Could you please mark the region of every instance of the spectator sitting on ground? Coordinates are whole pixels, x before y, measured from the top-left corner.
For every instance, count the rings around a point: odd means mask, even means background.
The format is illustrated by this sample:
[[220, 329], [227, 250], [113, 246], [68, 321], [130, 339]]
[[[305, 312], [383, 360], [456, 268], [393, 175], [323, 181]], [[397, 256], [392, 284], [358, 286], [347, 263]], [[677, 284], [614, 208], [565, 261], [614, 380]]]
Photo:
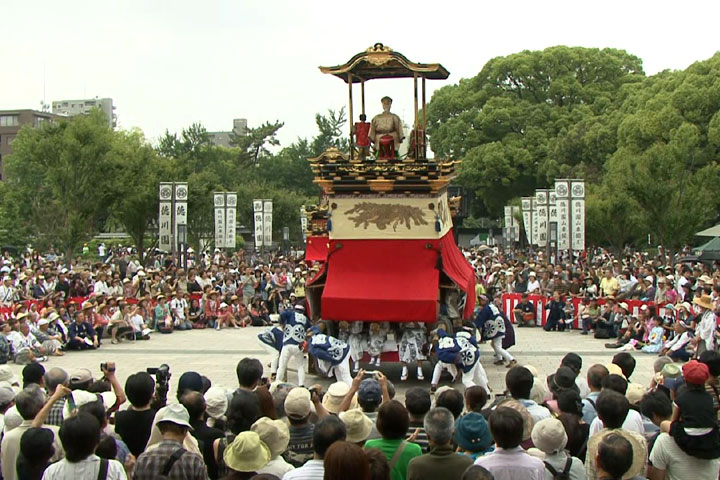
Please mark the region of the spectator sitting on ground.
[[301, 467], [287, 473], [283, 476], [283, 480], [322, 480], [324, 477], [324, 461], [325, 455], [328, 450], [335, 442], [344, 441], [346, 437], [346, 430], [344, 425], [340, 419], [335, 416], [330, 415], [322, 418], [315, 426], [312, 439], [314, 456]]
[[435, 407], [442, 407], [448, 409], [453, 415], [455, 419], [459, 418], [462, 414], [464, 407], [464, 399], [462, 394], [457, 390], [453, 388], [445, 386], [437, 390], [436, 397]]
[[270, 455], [269, 461], [262, 467], [255, 471], [260, 474], [271, 474], [276, 476], [281, 479], [284, 474], [294, 469], [294, 467], [285, 461], [281, 456], [287, 449], [289, 442], [289, 430], [287, 424], [281, 420], [272, 420], [267, 417], [261, 417], [252, 425], [251, 430], [259, 435], [260, 440], [268, 447]]
[[383, 439], [368, 440], [365, 444], [366, 448], [378, 448], [384, 453], [390, 464], [392, 480], [402, 480], [407, 478], [407, 466], [411, 459], [422, 455], [422, 451], [419, 445], [404, 440], [409, 426], [409, 416], [406, 408], [399, 401], [392, 400], [382, 404], [378, 412], [377, 423], [377, 428]]
[[115, 431], [129, 447], [131, 453], [137, 457], [144, 451], [150, 436], [156, 412], [150, 405], [155, 391], [155, 381], [147, 372], [139, 372], [128, 377], [125, 386], [125, 391], [131, 405], [128, 409], [115, 413]]
[[[630, 409], [625, 418], [622, 424], [622, 429], [635, 432], [643, 436], [645, 435], [644, 423], [641, 414], [636, 410]], [[628, 383], [620, 375], [614, 374], [610, 374], [602, 380], [603, 387], [602, 391], [611, 390], [625, 396], [628, 389]], [[603, 423], [601, 419], [596, 417], [590, 425], [590, 430], [589, 435], [591, 436], [600, 431], [603, 427]]]
[[180, 399], [180, 403], [185, 407], [188, 412], [192, 429], [190, 433], [198, 442], [198, 446], [201, 452], [209, 473], [211, 477], [217, 476], [217, 472], [211, 471], [210, 465], [214, 466], [213, 455], [213, 442], [217, 439], [224, 437], [225, 435], [223, 431], [207, 426], [205, 417], [206, 415], [206, 408], [205, 399], [201, 392], [187, 391]]
[[595, 468], [595, 462], [591, 461], [598, 455], [598, 448], [604, 437], [613, 433], [621, 436], [628, 440], [632, 446], [633, 454], [633, 464], [627, 474], [627, 478], [645, 474], [647, 461], [647, 449], [646, 442], [643, 436], [633, 431], [629, 431], [623, 428], [623, 422], [628, 415], [629, 403], [625, 396], [611, 389], [604, 389], [598, 398], [597, 405], [598, 419], [603, 422], [604, 428], [595, 434], [591, 434], [588, 441], [586, 461], [585, 465], [588, 480], [595, 480], [600, 478]]
[[462, 474], [461, 480], [494, 480], [493, 475], [485, 468], [481, 466], [477, 465], [472, 465]]
[[[111, 480], [126, 480], [126, 476], [123, 466], [115, 460], [102, 459], [94, 454], [100, 440], [101, 426], [95, 417], [85, 413], [80, 413], [65, 420], [59, 431], [59, 435], [65, 452], [65, 458], [60, 461], [49, 466], [42, 478], [46, 480], [62, 480], [75, 475], [80, 472], [85, 472], [85, 478], [98, 478], [101, 470], [107, 469], [107, 474], [104, 478]], [[137, 470], [135, 478], [148, 478], [139, 476]]]
[[505, 378], [506, 386], [512, 397], [519, 401], [528, 411], [532, 417], [535, 423], [545, 418], [550, 418], [550, 412], [546, 407], [539, 405], [534, 401], [529, 399], [534, 380], [533, 376], [530, 370], [522, 366], [515, 366], [508, 371]]
[[484, 467], [495, 477], [502, 479], [545, 480], [545, 469], [542, 460], [527, 454], [520, 445], [523, 440], [524, 428], [523, 418], [520, 413], [510, 408], [500, 406], [495, 409], [490, 416], [489, 426], [496, 445], [495, 451], [477, 459], [474, 464]]
[[324, 460], [324, 480], [368, 480], [370, 477], [370, 462], [364, 450], [359, 446], [353, 443], [345, 441], [337, 441], [330, 446], [327, 451]]
[[236, 373], [239, 387], [237, 388], [244, 390], [253, 391], [260, 383], [263, 373], [263, 367], [261, 362], [255, 358], [245, 357], [238, 362], [236, 369]]
[[457, 419], [455, 423], [454, 443], [458, 445], [458, 450], [469, 457], [474, 461], [479, 457], [493, 451], [493, 439], [490, 432], [489, 426], [484, 416], [480, 413], [474, 412], [470, 412]]
[[[189, 415], [185, 407], [179, 404], [171, 404], [158, 410], [155, 418], [155, 422], [162, 436], [162, 441], [156, 447], [147, 450], [138, 457], [133, 478], [137, 480], [147, 480], [159, 478], [163, 476], [171, 478], [172, 471], [183, 472], [183, 478], [189, 480], [207, 480], [207, 470], [201, 455], [187, 450], [178, 458], [174, 453], [183, 447], [188, 433], [191, 428]], [[171, 458], [175, 459], [174, 463]]]
[[488, 400], [488, 395], [485, 389], [479, 386], [471, 386], [473, 387], [466, 388], [464, 393], [465, 405], [465, 410], [468, 412], [472, 412], [481, 413]]
[[631, 468], [634, 462], [634, 454], [632, 446], [628, 440], [617, 434], [609, 434], [603, 438], [598, 447], [598, 453], [595, 459], [595, 463], [599, 478], [611, 480], [620, 480], [626, 478], [626, 474]]
[[[44, 393], [38, 385], [31, 385], [16, 395], [15, 402], [17, 410], [23, 420], [21, 424], [9, 431], [3, 436], [0, 450], [1, 455], [2, 471], [3, 478], [7, 480], [16, 480], [17, 476], [16, 468], [15, 468], [20, 449], [20, 443], [23, 434], [32, 427], [33, 421], [43, 408], [45, 401], [45, 397]], [[63, 456], [63, 451], [58, 434], [59, 430], [56, 426], [44, 426], [53, 432], [54, 436], [54, 444], [55, 454], [52, 459], [54, 462]]]
[[[412, 441], [420, 445], [423, 452], [428, 452], [428, 439], [424, 427], [424, 422], [425, 416], [430, 410], [432, 401], [429, 392], [425, 389], [421, 387], [412, 387], [405, 393], [405, 407], [407, 408], [410, 418], [409, 428], [407, 434], [406, 439], [413, 437]], [[486, 392], [480, 387], [473, 387], [481, 390], [484, 394]]]
[[545, 476], [546, 480], [553, 480], [557, 475], [561, 475], [565, 478], [572, 480], [584, 480], [586, 477], [584, 466], [581, 460], [570, 456], [565, 449], [568, 439], [567, 434], [561, 421], [555, 418], [549, 418], [540, 421], [534, 427], [532, 433], [532, 439], [535, 447], [545, 454], [545, 464], [546, 472]]
[[456, 454], [452, 444], [455, 420], [451, 412], [443, 407], [439, 407], [431, 410], [425, 415], [424, 424], [431, 452], [412, 459], [408, 465], [407, 480], [419, 480], [427, 478], [444, 478], [450, 480], [459, 480], [464, 472], [474, 461], [469, 457]]
[[597, 417], [596, 406], [597, 399], [602, 389], [602, 381], [609, 373], [607, 368], [604, 365], [596, 364], [588, 369], [587, 376], [587, 382], [590, 392], [583, 400], [583, 421], [588, 424], [589, 424]]
[[51, 459], [55, 453], [53, 445], [54, 436], [53, 432], [48, 429], [42, 428], [29, 428], [23, 435], [20, 442], [20, 453], [17, 460], [17, 471], [18, 477], [24, 480], [41, 480], [45, 471], [50, 464]]

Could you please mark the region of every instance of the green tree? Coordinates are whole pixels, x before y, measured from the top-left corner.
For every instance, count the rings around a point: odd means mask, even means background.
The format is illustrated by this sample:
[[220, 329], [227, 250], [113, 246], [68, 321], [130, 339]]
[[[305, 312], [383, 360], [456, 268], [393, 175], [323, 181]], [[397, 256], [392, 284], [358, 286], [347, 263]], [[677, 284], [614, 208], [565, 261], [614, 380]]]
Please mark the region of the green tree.
[[[600, 122], [593, 119], [618, 109], [628, 86], [644, 79], [640, 59], [621, 50], [557, 46], [540, 51], [527, 51], [490, 60], [476, 77], [462, 80], [456, 85], [444, 87], [435, 92], [428, 106], [428, 128], [431, 145], [437, 157], [463, 160], [458, 183], [475, 192], [485, 209], [475, 214], [500, 215], [501, 207], [515, 197], [531, 194], [536, 188], [546, 186], [558, 176], [568, 176], [583, 172], [600, 172], [604, 161], [614, 152], [614, 129], [618, 126], [607, 118]], [[569, 134], [572, 141], [563, 141]]]
[[122, 224], [126, 232], [133, 240], [142, 260], [144, 256], [144, 244], [145, 236], [153, 220], [157, 217], [159, 205], [158, 196], [158, 184], [168, 177], [171, 170], [171, 160], [159, 156], [155, 150], [146, 140], [140, 130], [116, 132], [110, 157], [120, 175], [117, 181], [113, 182], [113, 199], [111, 207], [112, 216]]
[[113, 184], [122, 175], [110, 159], [113, 142], [113, 133], [102, 113], [97, 108], [88, 115], [46, 123], [37, 128], [23, 127], [13, 143], [13, 154], [8, 157], [6, 165], [6, 198], [13, 222], [19, 224], [31, 234], [39, 246], [57, 245], [65, 255], [65, 260], [70, 266], [74, 250], [97, 233], [112, 201]]

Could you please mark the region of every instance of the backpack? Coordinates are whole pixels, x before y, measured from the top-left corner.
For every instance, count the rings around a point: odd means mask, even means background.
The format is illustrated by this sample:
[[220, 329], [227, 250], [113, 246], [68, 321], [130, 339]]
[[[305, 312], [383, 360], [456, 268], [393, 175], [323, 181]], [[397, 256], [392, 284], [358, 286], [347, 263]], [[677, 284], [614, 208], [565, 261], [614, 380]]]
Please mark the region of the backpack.
[[553, 476], [553, 480], [567, 480], [570, 478], [569, 474], [572, 463], [572, 458], [569, 454], [566, 463], [563, 470], [559, 472], [551, 465], [547, 462], [544, 462], [546, 470], [548, 470]]

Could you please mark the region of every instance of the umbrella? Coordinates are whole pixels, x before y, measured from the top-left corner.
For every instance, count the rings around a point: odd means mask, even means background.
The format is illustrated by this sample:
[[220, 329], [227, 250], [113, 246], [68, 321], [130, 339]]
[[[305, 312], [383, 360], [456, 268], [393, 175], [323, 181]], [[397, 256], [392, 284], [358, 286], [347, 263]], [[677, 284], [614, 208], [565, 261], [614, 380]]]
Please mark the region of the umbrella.
[[719, 224], [697, 233], [694, 235], [699, 236], [712, 237], [716, 237], [720, 236], [720, 224]]

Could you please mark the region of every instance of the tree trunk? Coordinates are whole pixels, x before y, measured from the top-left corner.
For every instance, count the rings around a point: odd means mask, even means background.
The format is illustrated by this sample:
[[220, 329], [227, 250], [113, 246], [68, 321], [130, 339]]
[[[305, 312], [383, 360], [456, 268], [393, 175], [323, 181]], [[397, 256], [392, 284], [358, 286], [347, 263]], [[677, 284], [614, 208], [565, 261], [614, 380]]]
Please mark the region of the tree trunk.
[[145, 258], [146, 256], [144, 250], [144, 235], [145, 229], [138, 232], [138, 236], [134, 239], [136, 247], [138, 252], [139, 258], [140, 263], [145, 266]]
[[65, 251], [65, 264], [67, 269], [70, 270], [72, 269], [73, 249], [72, 247], [67, 247]]

